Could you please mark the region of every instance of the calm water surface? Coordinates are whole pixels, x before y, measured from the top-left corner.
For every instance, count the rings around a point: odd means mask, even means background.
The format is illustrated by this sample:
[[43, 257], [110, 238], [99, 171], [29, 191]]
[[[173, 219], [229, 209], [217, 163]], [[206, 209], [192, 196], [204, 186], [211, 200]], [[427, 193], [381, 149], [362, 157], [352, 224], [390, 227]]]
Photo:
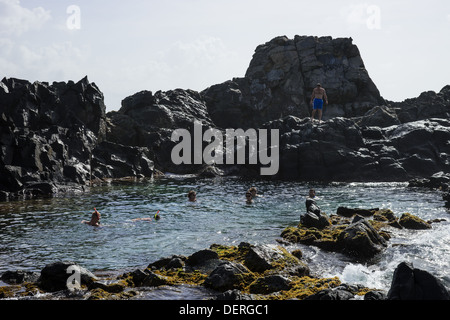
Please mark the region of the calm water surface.
[[[87, 193], [58, 198], [0, 203], [0, 272], [17, 269], [39, 271], [48, 263], [63, 260], [74, 261], [92, 271], [115, 270], [130, 270], [144, 267], [157, 259], [175, 254], [189, 255], [214, 243], [236, 245], [244, 241], [254, 244], [275, 243], [284, 227], [298, 224], [300, 214], [305, 211], [304, 199], [310, 187], [315, 188], [319, 197], [318, 203], [322, 210], [329, 214], [335, 213], [339, 206], [370, 208], [390, 208], [398, 216], [407, 211], [426, 220], [438, 218], [450, 219], [449, 213], [443, 206], [442, 196], [438, 193], [421, 189], [408, 188], [406, 184], [396, 183], [313, 184], [293, 182], [250, 181], [236, 178], [199, 179], [173, 176], [142, 184], [97, 187]], [[411, 261], [415, 267], [430, 271], [450, 287], [450, 222], [433, 223], [433, 229], [425, 231], [411, 231], [391, 229], [393, 235], [389, 247], [377, 261], [363, 264], [352, 261], [340, 254], [324, 252], [316, 248], [298, 245], [289, 248], [300, 248], [313, 273], [323, 276], [339, 276], [343, 282], [363, 284], [374, 288], [389, 289], [393, 271], [400, 261]], [[100, 210], [102, 227], [96, 228], [81, 224], [81, 220], [89, 220], [94, 207]], [[261, 195], [252, 205], [245, 204], [245, 191], [254, 184]], [[133, 222], [132, 219], [153, 216], [159, 209], [162, 220], [149, 222]], [[198, 200], [195, 204], [187, 202], [187, 192], [192, 189], [196, 190]]]

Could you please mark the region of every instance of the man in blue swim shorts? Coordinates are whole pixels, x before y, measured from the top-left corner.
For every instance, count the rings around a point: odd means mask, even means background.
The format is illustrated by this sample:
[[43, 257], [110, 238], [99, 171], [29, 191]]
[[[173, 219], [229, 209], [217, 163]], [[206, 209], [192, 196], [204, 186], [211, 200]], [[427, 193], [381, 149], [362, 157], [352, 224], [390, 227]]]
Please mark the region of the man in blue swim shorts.
[[314, 121], [314, 117], [317, 110], [318, 111], [318, 115], [319, 121], [320, 123], [322, 118], [322, 113], [324, 101], [325, 101], [325, 104], [328, 104], [328, 101], [325, 89], [323, 88], [322, 87], [320, 83], [318, 83], [316, 87], [313, 90], [313, 92], [311, 98], [311, 104], [313, 107], [311, 118], [311, 121]]

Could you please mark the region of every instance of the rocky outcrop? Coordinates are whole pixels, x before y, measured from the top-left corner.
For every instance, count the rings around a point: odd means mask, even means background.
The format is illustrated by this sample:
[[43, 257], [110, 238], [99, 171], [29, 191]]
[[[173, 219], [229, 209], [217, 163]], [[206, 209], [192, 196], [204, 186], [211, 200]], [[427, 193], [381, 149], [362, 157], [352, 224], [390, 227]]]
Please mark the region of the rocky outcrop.
[[387, 296], [387, 300], [450, 300], [450, 294], [441, 281], [428, 272], [420, 269], [414, 268], [412, 264], [405, 262], [398, 265], [394, 273], [390, 289]]
[[[362, 285], [341, 283], [338, 278], [317, 278], [304, 273], [291, 273], [292, 266], [305, 264], [281, 247], [252, 245], [243, 243], [238, 247], [213, 244], [209, 249], [201, 250], [188, 257], [178, 256], [163, 258], [152, 263], [144, 270], [139, 269], [114, 276], [98, 277], [85, 268], [73, 262], [56, 262], [47, 265], [39, 272], [6, 271], [0, 279], [10, 285], [0, 287], [0, 299], [32, 299], [36, 295], [38, 300], [45, 292], [45, 299], [109, 300], [142, 299], [140, 292], [145, 293], [158, 287], [179, 286], [203, 287], [210, 291], [205, 292], [210, 298], [220, 300], [261, 300], [270, 299], [285, 300], [289, 299], [312, 300], [356, 300], [364, 296], [364, 300], [450, 300], [450, 294], [441, 281], [427, 271], [417, 269], [407, 262], [400, 263], [393, 273], [391, 286], [387, 294], [383, 290], [366, 288]], [[263, 271], [253, 271], [247, 267], [250, 250], [257, 252], [265, 252], [262, 262], [272, 266]], [[69, 287], [74, 270], [68, 268], [75, 268], [79, 274], [79, 282], [73, 287]], [[217, 267], [200, 270], [190, 267], [208, 265], [214, 260]]]
[[[427, 222], [409, 213], [403, 213], [399, 219], [390, 209], [368, 209], [339, 207], [336, 215], [330, 215], [329, 226], [319, 229], [314, 226], [304, 224], [302, 218], [298, 227], [288, 227], [281, 233], [281, 237], [288, 242], [299, 243], [316, 246], [324, 250], [343, 253], [350, 257], [360, 260], [367, 260], [372, 258], [384, 251], [387, 246], [390, 235], [385, 229], [390, 227], [402, 229], [403, 228], [416, 230], [431, 229], [431, 222]], [[365, 216], [358, 215], [361, 213]]]
[[282, 36], [257, 47], [244, 78], [238, 78], [212, 86], [202, 92], [207, 104], [212, 120], [221, 128], [237, 128], [260, 127], [263, 123], [291, 115], [301, 118], [310, 116], [310, 99], [313, 88], [319, 83], [326, 88], [330, 103], [327, 107], [324, 115], [328, 118], [339, 116], [345, 117], [362, 116], [373, 106], [385, 104], [377, 88], [368, 75], [358, 49], [352, 42], [352, 38], [342, 38], [334, 39], [330, 37], [295, 36], [293, 40]]
[[151, 159], [155, 164], [156, 168], [163, 172], [182, 173], [194, 173], [201, 172], [203, 165], [174, 165], [171, 158], [171, 152], [176, 143], [171, 140], [172, 132], [176, 129], [187, 129], [194, 137], [194, 120], [202, 124], [204, 130], [215, 126], [210, 118], [204, 101], [199, 93], [191, 90], [177, 89], [165, 92], [159, 91], [154, 94], [149, 91], [143, 91], [126, 98], [122, 102], [122, 106], [119, 111], [108, 113], [108, 129], [106, 135], [108, 141], [121, 144], [148, 148], [151, 155]]
[[123, 177], [127, 175], [134, 176], [152, 176], [153, 164], [147, 149], [106, 142], [107, 124], [103, 95], [97, 86], [85, 77], [78, 82], [56, 82], [52, 84], [37, 82], [33, 83], [23, 80], [3, 78], [0, 84], [0, 200], [22, 196], [28, 197], [53, 195], [54, 193], [83, 190], [90, 181], [98, 179]]
[[[78, 82], [56, 82], [52, 84], [15, 79], [3, 79], [0, 83], [0, 200], [22, 196], [28, 197], [49, 195], [61, 192], [85, 190], [88, 182], [128, 177], [143, 178], [151, 176], [155, 170], [183, 174], [197, 174], [203, 177], [232, 174], [242, 176], [261, 177], [260, 165], [241, 164], [207, 165], [203, 162], [194, 164], [173, 164], [171, 152], [177, 143], [170, 139], [175, 129], [184, 129], [193, 134], [194, 122], [202, 124], [202, 133], [211, 128], [223, 131], [229, 128], [277, 129], [280, 133], [279, 148], [279, 171], [271, 178], [322, 181], [409, 181], [415, 178], [429, 177], [438, 172], [450, 172], [450, 123], [449, 119], [450, 87], [446, 86], [439, 93], [425, 92], [418, 97], [400, 102], [385, 101], [369, 76], [358, 49], [349, 38], [296, 36], [292, 39], [282, 36], [257, 47], [245, 76], [212, 86], [200, 92], [178, 89], [161, 92], [141, 91], [124, 99], [120, 110], [106, 113], [102, 94], [98, 87], [84, 78]], [[318, 81], [326, 88], [330, 103], [324, 110], [326, 121], [320, 124], [310, 123], [310, 93]], [[202, 151], [210, 142], [202, 141]]]
[[288, 179], [332, 181], [408, 181], [417, 177], [428, 177], [433, 174], [441, 171], [448, 172], [450, 168], [450, 146], [446, 143], [450, 138], [450, 121], [446, 119], [435, 118], [386, 127], [367, 127], [358, 125], [356, 119], [340, 118], [333, 118], [319, 125], [313, 125], [308, 118], [302, 119], [292, 116], [269, 122], [263, 126], [268, 129], [278, 129], [280, 133], [280, 168], [278, 177]]
[[[37, 282], [39, 287], [43, 290], [47, 292], [52, 292], [64, 290], [68, 290], [68, 281], [70, 284], [69, 278], [74, 272], [78, 272], [79, 276], [80, 283], [78, 283], [78, 286], [83, 285], [88, 285], [92, 283], [96, 278], [90, 271], [80, 266], [73, 262], [56, 262], [51, 264], [46, 265], [42, 270], [39, 278]], [[74, 270], [70, 270], [69, 267], [74, 267]]]

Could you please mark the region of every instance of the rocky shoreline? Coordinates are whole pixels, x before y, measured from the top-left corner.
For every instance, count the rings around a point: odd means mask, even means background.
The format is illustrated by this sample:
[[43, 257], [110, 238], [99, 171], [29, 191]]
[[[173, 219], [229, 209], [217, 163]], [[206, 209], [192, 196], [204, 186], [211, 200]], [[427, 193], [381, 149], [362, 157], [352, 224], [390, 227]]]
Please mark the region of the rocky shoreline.
[[[46, 265], [40, 272], [6, 271], [0, 278], [7, 285], [0, 287], [0, 299], [87, 300], [129, 300], [138, 299], [142, 292], [162, 287], [190, 286], [207, 290], [211, 300], [411, 300], [450, 300], [450, 293], [441, 281], [428, 272], [415, 268], [407, 262], [400, 263], [394, 271], [391, 286], [387, 292], [378, 288], [368, 288], [361, 285], [342, 283], [338, 277], [323, 278], [315, 274], [302, 259], [303, 253], [298, 249], [289, 252], [284, 245], [291, 243], [299, 243], [318, 247], [324, 250], [341, 252], [356, 261], [368, 261], [378, 255], [387, 247], [390, 236], [389, 228], [404, 228], [425, 231], [443, 220], [425, 221], [408, 213], [404, 214], [399, 218], [390, 210], [351, 208], [340, 207], [331, 217], [321, 212], [327, 224], [318, 226], [315, 219], [305, 219], [296, 227], [287, 227], [281, 234], [281, 239], [277, 239], [280, 245], [252, 245], [248, 243], [242, 243], [237, 246], [229, 246], [214, 244], [207, 249], [198, 251], [189, 256], [174, 255], [152, 262], [144, 269], [138, 269], [120, 274], [113, 277], [97, 276], [90, 271], [74, 262], [60, 261]], [[74, 270], [77, 270], [79, 283], [74, 282]]]

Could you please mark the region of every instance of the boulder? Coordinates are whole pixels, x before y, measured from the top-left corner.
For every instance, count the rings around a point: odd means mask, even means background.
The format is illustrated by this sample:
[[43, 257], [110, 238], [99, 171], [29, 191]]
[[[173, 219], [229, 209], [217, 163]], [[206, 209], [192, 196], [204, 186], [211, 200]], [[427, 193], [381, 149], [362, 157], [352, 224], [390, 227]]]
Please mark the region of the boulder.
[[204, 286], [216, 290], [221, 291], [225, 291], [234, 289], [238, 289], [243, 283], [244, 279], [250, 274], [250, 270], [249, 270], [242, 264], [229, 261], [225, 261], [216, 267], [210, 275], [206, 278], [204, 282]]
[[325, 213], [320, 212], [318, 215], [310, 211], [306, 213], [301, 215], [300, 219], [300, 223], [305, 226], [310, 228], [314, 228], [321, 229], [328, 227], [330, 225], [329, 218]]
[[386, 240], [374, 229], [370, 223], [363, 219], [351, 224], [342, 231], [339, 235], [337, 242], [338, 247], [340, 247], [343, 252], [354, 257], [364, 259], [369, 259], [373, 257], [384, 250], [387, 246]]
[[397, 267], [394, 272], [390, 289], [387, 296], [387, 300], [450, 300], [450, 294], [441, 281], [427, 271], [414, 268], [412, 264], [406, 262], [402, 262]]
[[267, 294], [284, 290], [289, 290], [291, 287], [291, 281], [287, 278], [283, 276], [279, 275], [270, 275], [263, 277], [259, 278], [254, 282], [250, 285], [249, 289], [250, 293], [259, 294]]
[[241, 243], [239, 247], [241, 248], [245, 247], [248, 251], [244, 259], [244, 263], [247, 268], [254, 272], [263, 272], [266, 270], [272, 269], [273, 267], [272, 263], [276, 261], [284, 258], [283, 252], [275, 246], [265, 245], [250, 245], [246, 243]]
[[80, 285], [88, 285], [92, 284], [96, 277], [88, 270], [80, 266], [73, 262], [57, 262], [46, 265], [41, 271], [41, 274], [37, 282], [39, 287], [43, 290], [49, 292], [53, 292], [68, 289], [67, 284], [68, 279], [73, 273], [68, 273], [67, 269], [72, 266], [76, 266], [80, 273], [80, 278], [81, 282]]
[[385, 293], [381, 291], [377, 290], [373, 290], [368, 292], [364, 295], [364, 300], [370, 300], [368, 301], [375, 300], [386, 300], [387, 297]]
[[39, 278], [39, 273], [35, 272], [31, 272], [19, 270], [15, 271], [7, 271], [2, 274], [0, 278], [0, 280], [10, 285], [21, 284], [25, 282], [36, 282]]
[[302, 118], [310, 116], [310, 97], [313, 89], [319, 81], [327, 91], [330, 103], [324, 110], [324, 118], [330, 118], [340, 116], [356, 116], [365, 114], [373, 106], [385, 104], [377, 88], [368, 75], [358, 49], [352, 42], [352, 38], [342, 38], [299, 36], [290, 39], [285, 36], [275, 38], [268, 42], [257, 47], [244, 77], [230, 80], [210, 87], [201, 92], [205, 100], [212, 119], [217, 126], [224, 128], [240, 128], [259, 127], [265, 122], [274, 120], [289, 115]]
[[338, 301], [345, 300], [349, 300], [354, 298], [354, 294], [346, 290], [336, 288], [334, 289], [325, 289], [318, 292], [305, 298], [304, 300], [340, 300]]
[[399, 220], [399, 224], [403, 227], [407, 229], [421, 230], [426, 229], [432, 229], [431, 225], [427, 222], [421, 219], [420, 218], [409, 213], [403, 213]]
[[229, 290], [224, 292], [220, 294], [215, 297], [215, 300], [253, 300], [251, 296], [252, 295], [242, 293], [242, 292], [236, 289], [232, 290]]
[[189, 256], [186, 261], [187, 270], [198, 270], [203, 273], [208, 275], [215, 270], [215, 268], [224, 261], [220, 260], [218, 255], [214, 250], [204, 249], [206, 250], [201, 250]]
[[374, 215], [379, 209], [379, 208], [368, 209], [358, 208], [357, 208], [338, 207], [337, 212], [338, 215], [346, 217], [351, 217], [355, 215], [359, 215], [365, 217], [369, 217]]

